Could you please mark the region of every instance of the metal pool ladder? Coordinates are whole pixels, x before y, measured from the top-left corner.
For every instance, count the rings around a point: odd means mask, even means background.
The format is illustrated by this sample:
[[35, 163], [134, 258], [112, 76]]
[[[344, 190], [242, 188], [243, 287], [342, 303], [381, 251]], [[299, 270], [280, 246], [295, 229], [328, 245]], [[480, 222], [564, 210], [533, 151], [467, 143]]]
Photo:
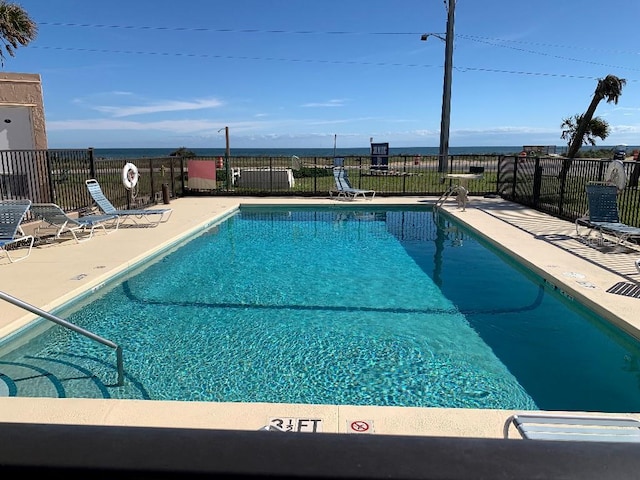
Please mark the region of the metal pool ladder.
[[103, 338], [93, 333], [63, 319], [32, 305], [25, 302], [4, 292], [0, 291], [0, 299], [4, 300], [12, 304], [39, 316], [78, 333], [88, 338], [111, 348], [115, 349], [117, 365], [117, 386], [124, 386], [124, 381], [123, 354], [120, 346], [109, 340]]
[[451, 173], [444, 175], [443, 179], [457, 180], [457, 183], [454, 183], [446, 189], [436, 202], [435, 209], [440, 208], [449, 197], [454, 194], [457, 196], [457, 201], [458, 207], [465, 211], [468, 200], [469, 189], [468, 184], [469, 180], [477, 180], [482, 178], [484, 170], [481, 166], [482, 170], [473, 170], [473, 173]]

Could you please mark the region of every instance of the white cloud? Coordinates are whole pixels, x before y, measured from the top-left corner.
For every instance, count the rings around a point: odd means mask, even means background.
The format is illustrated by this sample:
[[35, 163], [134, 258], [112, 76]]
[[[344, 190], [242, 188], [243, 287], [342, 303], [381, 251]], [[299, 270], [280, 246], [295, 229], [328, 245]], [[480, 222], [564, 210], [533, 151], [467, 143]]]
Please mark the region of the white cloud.
[[214, 133], [228, 125], [232, 133], [247, 132], [262, 132], [272, 130], [278, 131], [286, 128], [286, 123], [278, 122], [262, 122], [258, 121], [234, 122], [226, 122], [216, 119], [192, 119], [151, 121], [147, 122], [126, 120], [104, 119], [79, 119], [73, 120], [48, 121], [47, 126], [47, 131], [123, 131], [158, 131], [185, 134], [200, 134], [204, 132]]
[[221, 107], [224, 103], [216, 99], [204, 99], [187, 102], [188, 101], [167, 101], [160, 103], [146, 105], [132, 106], [96, 106], [91, 108], [100, 112], [108, 114], [116, 118], [137, 115], [165, 112], [187, 111]]
[[315, 103], [312, 102], [300, 105], [303, 107], [314, 107], [312, 108], [321, 107], [341, 107], [345, 105], [345, 100], [343, 99], [333, 99], [325, 102]]
[[540, 128], [521, 126], [523, 127], [500, 126], [498, 127], [473, 129], [466, 128], [456, 129], [452, 129], [452, 133], [454, 132], [459, 135], [497, 135], [528, 134], [556, 134], [560, 135], [560, 129]]
[[81, 120], [49, 121], [47, 124], [47, 131], [83, 130], [98, 131], [102, 130], [107, 131], [119, 130], [138, 131], [147, 131], [151, 130], [184, 133], [197, 132], [208, 130], [216, 130], [220, 128], [221, 123], [207, 120], [167, 120], [151, 122], [140, 122], [121, 120], [97, 119], [85, 119]]
[[611, 127], [612, 133], [617, 134], [632, 134], [637, 137], [640, 137], [640, 125], [616, 125]]

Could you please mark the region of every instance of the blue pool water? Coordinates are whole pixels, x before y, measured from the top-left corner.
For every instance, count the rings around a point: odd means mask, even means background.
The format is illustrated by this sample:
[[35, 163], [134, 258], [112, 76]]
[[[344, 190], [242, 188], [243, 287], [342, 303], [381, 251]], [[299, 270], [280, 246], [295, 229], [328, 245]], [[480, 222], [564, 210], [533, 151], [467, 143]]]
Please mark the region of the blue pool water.
[[546, 287], [543, 281], [506, 260], [450, 220], [425, 209], [346, 208], [332, 209], [245, 208], [133, 275], [101, 291], [61, 316], [124, 347], [125, 386], [114, 386], [115, 363], [112, 351], [57, 326], [0, 359], [0, 385], [8, 395], [167, 399], [171, 400], [413, 406], [476, 408], [585, 410], [635, 412], [640, 404], [640, 343]]

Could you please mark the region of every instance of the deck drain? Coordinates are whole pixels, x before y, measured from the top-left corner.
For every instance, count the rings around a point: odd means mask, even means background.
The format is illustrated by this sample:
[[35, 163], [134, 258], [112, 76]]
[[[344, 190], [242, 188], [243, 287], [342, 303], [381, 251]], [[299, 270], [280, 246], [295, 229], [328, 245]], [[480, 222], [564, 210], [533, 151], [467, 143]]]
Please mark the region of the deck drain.
[[82, 273], [84, 274], [80, 274], [74, 277], [72, 277], [72, 280], [80, 280], [88, 276], [86, 275], [88, 274], [86, 274]]
[[607, 293], [611, 293], [630, 297], [635, 298], [640, 298], [640, 286], [632, 283], [626, 282], [618, 282], [607, 290]]
[[585, 288], [591, 289], [595, 289], [596, 287], [596, 285], [586, 281], [578, 281], [577, 283], [581, 286]]

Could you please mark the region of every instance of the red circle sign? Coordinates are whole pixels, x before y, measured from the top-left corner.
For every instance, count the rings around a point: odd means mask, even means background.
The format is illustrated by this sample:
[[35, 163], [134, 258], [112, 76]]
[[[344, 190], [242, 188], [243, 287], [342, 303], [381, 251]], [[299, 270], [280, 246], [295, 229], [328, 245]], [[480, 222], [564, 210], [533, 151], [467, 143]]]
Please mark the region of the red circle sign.
[[355, 431], [356, 432], [364, 432], [368, 431], [370, 427], [367, 421], [352, 421], [350, 425], [351, 430]]

